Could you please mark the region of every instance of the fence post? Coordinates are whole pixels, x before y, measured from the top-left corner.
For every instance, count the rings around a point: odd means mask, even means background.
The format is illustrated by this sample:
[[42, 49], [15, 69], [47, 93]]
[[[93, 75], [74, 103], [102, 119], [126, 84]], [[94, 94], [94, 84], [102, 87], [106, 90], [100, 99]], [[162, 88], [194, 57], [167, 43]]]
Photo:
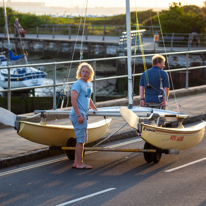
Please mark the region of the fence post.
[[121, 36], [121, 32], [122, 34], [121, 29], [121, 28], [119, 28], [119, 36]]
[[54, 62], [53, 75], [53, 110], [57, 109], [56, 108], [56, 65]]
[[87, 25], [85, 29], [86, 29], [86, 35], [85, 39], [87, 40], [88, 38]]
[[54, 26], [53, 29], [53, 38], [55, 38], [54, 31]]
[[39, 36], [39, 27], [38, 26], [36, 27], [37, 33], [37, 39]]
[[8, 66], [8, 88], [7, 92], [8, 90], [7, 95], [7, 107], [10, 112], [11, 110], [11, 80], [10, 69]]
[[69, 39], [71, 39], [71, 27], [70, 26], [68, 27]]
[[191, 44], [190, 46], [190, 44], [191, 34], [189, 34], [188, 41], [188, 52], [190, 49]]
[[95, 105], [96, 99], [96, 61], [93, 61], [93, 68], [94, 72], [93, 83], [93, 101]]
[[156, 52], [157, 51], [156, 48], [157, 44], [156, 46], [157, 42], [156, 44], [156, 38], [157, 32], [154, 36], [154, 51]]
[[186, 56], [187, 56], [187, 60], [186, 71], [186, 89], [188, 89], [189, 83], [189, 75], [188, 71], [189, 63], [189, 53], [187, 53]]
[[1, 49], [2, 48], [1, 50], [3, 53], [4, 49], [4, 45], [3, 47], [4, 43], [4, 40], [2, 38], [1, 43], [2, 41], [2, 45]]
[[103, 39], [102, 39], [104, 42], [105, 38], [105, 27], [104, 25], [103, 32]]
[[173, 45], [174, 33], [172, 33], [171, 44], [171, 50], [172, 52]]

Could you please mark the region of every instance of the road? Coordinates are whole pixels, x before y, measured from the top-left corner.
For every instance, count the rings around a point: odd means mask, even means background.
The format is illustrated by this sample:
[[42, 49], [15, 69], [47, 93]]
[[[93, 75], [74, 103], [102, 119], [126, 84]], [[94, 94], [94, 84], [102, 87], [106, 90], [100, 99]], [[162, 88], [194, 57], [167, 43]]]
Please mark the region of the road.
[[[65, 155], [43, 160], [20, 165], [0, 170], [0, 205], [5, 206], [10, 205], [14, 206], [39, 205], [82, 205], [87, 206], [106, 205], [108, 206], [115, 205], [206, 205], [205, 187], [206, 183], [206, 166], [205, 162], [206, 158], [206, 141], [204, 136], [203, 141], [196, 146], [187, 150], [181, 151], [179, 155], [167, 155], [163, 154], [162, 158], [158, 164], [147, 164], [144, 159], [142, 153], [87, 152], [84, 158], [85, 162], [93, 166], [93, 170], [80, 170], [72, 169], [72, 161], [68, 160]], [[116, 142], [105, 145], [110, 147], [133, 148], [143, 148], [144, 142], [142, 139], [137, 137]]]

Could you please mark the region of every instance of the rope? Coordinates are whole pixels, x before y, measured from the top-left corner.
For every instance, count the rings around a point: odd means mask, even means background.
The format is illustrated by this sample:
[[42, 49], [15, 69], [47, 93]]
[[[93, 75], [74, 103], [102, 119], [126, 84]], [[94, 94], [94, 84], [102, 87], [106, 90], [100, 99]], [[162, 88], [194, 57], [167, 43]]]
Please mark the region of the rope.
[[[85, 28], [86, 16], [88, 1], [89, 0], [87, 0], [86, 5], [85, 12], [84, 23], [83, 28], [82, 39], [81, 43], [80, 56], [80, 62], [83, 58], [82, 45], [84, 33]], [[76, 48], [78, 38], [79, 34], [82, 21], [82, 17], [81, 15], [79, 27], [77, 33], [75, 41], [74, 48], [72, 54], [71, 60], [73, 60]], [[71, 63], [68, 69], [68, 73], [67, 71], [68, 74], [64, 81], [64, 83], [62, 87], [58, 101], [59, 102], [60, 97], [61, 99], [62, 92], [64, 92], [65, 84], [70, 75], [72, 66], [72, 63]], [[68, 106], [69, 100], [69, 93], [68, 91], [66, 95], [67, 97], [67, 101], [66, 106]], [[56, 107], [57, 109], [58, 104], [58, 102]]]
[[[138, 33], [140, 44], [141, 51], [143, 63], [146, 79], [146, 81], [149, 85], [149, 79], [147, 71], [146, 63], [145, 59], [143, 46], [142, 41], [141, 34], [139, 31]], [[136, 16], [137, 30], [141, 30], [139, 28], [139, 24], [138, 20], [137, 11], [136, 12]], [[135, 2], [136, 4], [136, 1]]]
[[82, 50], [83, 46], [82, 48], [83, 42], [83, 40], [85, 28], [86, 16], [87, 10], [88, 0], [86, 2], [85, 14], [84, 19], [83, 29], [82, 36], [81, 46], [80, 53], [80, 62], [83, 58], [83, 48]]
[[[161, 23], [159, 15], [159, 13], [157, 10], [158, 21], [160, 26], [160, 30], [162, 37], [162, 39], [164, 47], [165, 53], [166, 53], [166, 48], [163, 34], [162, 30]], [[179, 112], [179, 110], [177, 100], [175, 93], [176, 92], [174, 92], [174, 96], [177, 108], [178, 114]], [[169, 72], [170, 80], [171, 78], [172, 89], [174, 90], [174, 86], [172, 78], [171, 72]], [[169, 71], [170, 69], [170, 67], [168, 58], [167, 54], [166, 54], [166, 58], [168, 66]], [[156, 5], [156, 0], [155, 3]]]
[[[150, 9], [150, 17], [152, 29], [153, 38], [155, 35], [153, 27], [153, 23], [151, 14], [151, 10], [152, 10], [150, 5], [150, 1], [148, 0], [148, 4]], [[157, 50], [154, 51], [157, 53]]]

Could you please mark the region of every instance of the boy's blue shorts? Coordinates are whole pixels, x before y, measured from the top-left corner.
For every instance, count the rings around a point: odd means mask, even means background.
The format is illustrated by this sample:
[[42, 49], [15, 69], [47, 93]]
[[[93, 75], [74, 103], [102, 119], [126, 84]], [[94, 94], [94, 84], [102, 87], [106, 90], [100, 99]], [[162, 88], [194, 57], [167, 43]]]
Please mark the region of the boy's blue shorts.
[[76, 114], [70, 115], [70, 119], [73, 125], [76, 137], [76, 142], [79, 143], [87, 143], [87, 115], [86, 115], [82, 113], [81, 114], [84, 119], [84, 123], [81, 123], [81, 125], [78, 121], [77, 116]]

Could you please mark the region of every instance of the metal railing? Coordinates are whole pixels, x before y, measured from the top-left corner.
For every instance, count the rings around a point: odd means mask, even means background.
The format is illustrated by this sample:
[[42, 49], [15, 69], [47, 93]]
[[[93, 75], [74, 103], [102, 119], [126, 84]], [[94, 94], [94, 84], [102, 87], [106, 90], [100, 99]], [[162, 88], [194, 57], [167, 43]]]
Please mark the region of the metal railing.
[[[79, 25], [61, 24], [41, 24], [40, 26], [27, 28], [26, 30], [28, 34], [36, 34], [36, 37], [39, 38], [40, 34], [47, 34], [52, 35], [53, 38], [55, 38], [55, 35], [63, 34], [64, 35], [68, 35], [68, 39], [71, 39], [71, 35], [76, 35], [79, 30], [79, 34], [80, 36], [83, 32], [83, 25]], [[93, 35], [102, 36], [102, 40], [104, 41], [105, 40], [105, 36], [121, 36], [123, 31], [127, 30], [125, 25], [85, 25], [84, 36], [87, 41], [88, 35]], [[140, 26], [140, 29], [146, 29], [148, 33], [152, 34], [152, 30], [154, 29], [158, 29], [161, 27], [157, 26]], [[136, 26], [131, 25], [131, 30], [136, 30]], [[2, 32], [5, 28], [1, 28]], [[6, 35], [6, 30], [5, 32], [5, 37]]]
[[[8, 101], [7, 105], [7, 109], [11, 111], [11, 92], [14, 91], [19, 91], [27, 89], [33, 89], [40, 88], [53, 87], [53, 109], [56, 109], [56, 87], [73, 84], [74, 82], [75, 81], [60, 83], [56, 84], [56, 66], [62, 64], [79, 63], [79, 60], [75, 60], [71, 61], [65, 61], [61, 62], [45, 63], [36, 64], [18, 65], [12, 66], [0, 67], [0, 71], [2, 69], [8, 69], [8, 76], [10, 77], [10, 69], [15, 68], [25, 67], [46, 66], [53, 66], [53, 84], [47, 85], [36, 86], [30, 87], [26, 87], [11, 89], [11, 84], [10, 79], [9, 77], [8, 80], [8, 89], [2, 90], [0, 90], [0, 92], [7, 92]], [[161, 55], [180, 55], [185, 54], [186, 56], [187, 61], [187, 65], [185, 68], [181, 68], [166, 70], [164, 71], [168, 72], [186, 71], [186, 77], [185, 88], [188, 89], [189, 85], [188, 81], [189, 77], [189, 70], [199, 69], [206, 68], [206, 65], [193, 67], [189, 67], [189, 55], [192, 54], [202, 53], [206, 53], [206, 50], [200, 50], [196, 51], [176, 52], [161, 53]], [[93, 101], [96, 102], [96, 82], [101, 81], [115, 79], [123, 78], [127, 78], [129, 76], [125, 75], [116, 76], [101, 78], [96, 78], [95, 74], [93, 81], [94, 82], [93, 87], [94, 94], [93, 97]], [[127, 59], [127, 56], [121, 56], [117, 57], [104, 58], [92, 59], [83, 60], [85, 61], [91, 64], [92, 64], [94, 71], [96, 71], [96, 62], [103, 61], [112, 60], [116, 60]], [[137, 58], [142, 58], [143, 55], [134, 55], [133, 54], [132, 59]], [[143, 75], [141, 74], [143, 73], [136, 73], [131, 75], [134, 77]], [[145, 57], [150, 57], [154, 55], [155, 54], [146, 54]]]
[[169, 50], [173, 51], [173, 47], [186, 47], [188, 48], [188, 52], [191, 48], [192, 47], [202, 47], [206, 46], [206, 34], [198, 34], [196, 38], [193, 38], [191, 33], [166, 33], [160, 34], [156, 33], [154, 39], [155, 44], [154, 45], [154, 50], [156, 50], [156, 47], [168, 47], [172, 48]]

